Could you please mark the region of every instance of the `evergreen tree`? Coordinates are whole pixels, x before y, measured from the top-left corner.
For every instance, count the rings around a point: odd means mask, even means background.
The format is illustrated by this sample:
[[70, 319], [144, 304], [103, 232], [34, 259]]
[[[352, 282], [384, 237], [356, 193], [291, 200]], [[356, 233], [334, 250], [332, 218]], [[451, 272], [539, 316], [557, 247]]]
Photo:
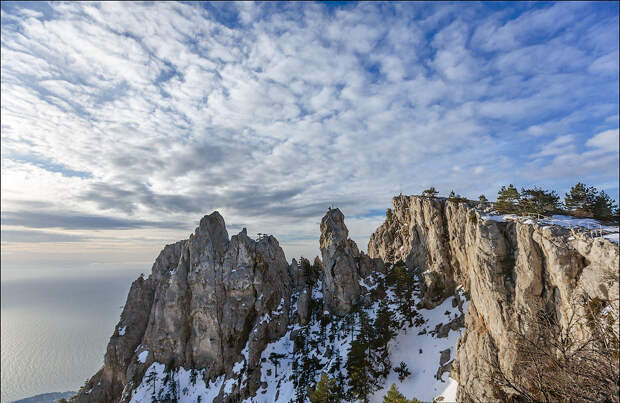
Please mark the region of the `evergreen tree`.
[[397, 308], [403, 319], [409, 323], [409, 327], [414, 326], [413, 322], [417, 314], [414, 306], [411, 302], [415, 284], [415, 279], [402, 263], [402, 261], [392, 266], [392, 268], [387, 279], [388, 285], [394, 288], [394, 292], [397, 300], [398, 306]]
[[369, 386], [370, 375], [369, 370], [370, 364], [366, 352], [367, 347], [362, 340], [354, 340], [351, 345], [347, 359], [346, 367], [348, 372], [350, 392], [354, 397], [367, 403], [368, 394], [373, 393]]
[[454, 190], [452, 190], [449, 195], [448, 200], [459, 203], [468, 201], [467, 200], [467, 199], [458, 194], [455, 193]]
[[398, 329], [398, 324], [393, 318], [393, 313], [390, 309], [385, 299], [380, 302], [374, 324], [375, 332], [371, 342], [372, 354], [370, 358], [373, 364], [373, 376], [380, 378], [385, 378], [389, 373], [391, 366], [389, 358], [388, 343], [396, 334], [395, 329]]
[[420, 403], [419, 399], [414, 398], [410, 400], [406, 398], [397, 388], [394, 382], [384, 397], [383, 403]]
[[348, 383], [350, 388], [350, 392], [353, 398], [368, 402], [368, 396], [378, 389], [380, 385], [380, 380], [376, 375], [374, 365], [375, 361], [375, 353], [372, 349], [374, 330], [371, 326], [367, 313], [360, 308], [357, 312], [360, 319], [360, 326], [358, 335], [352, 342], [347, 358], [346, 366], [349, 377]]
[[479, 197], [480, 204], [481, 203], [488, 203], [488, 200], [485, 195], [481, 194]]
[[521, 197], [519, 201], [519, 208], [522, 213], [537, 214], [547, 214], [555, 212], [559, 209], [559, 197], [555, 191], [547, 191], [538, 187], [534, 187], [530, 189], [521, 188]]
[[570, 189], [569, 193], [565, 193], [565, 199], [564, 204], [569, 211], [586, 212], [591, 211], [595, 201], [598, 192], [596, 188], [587, 186], [580, 182]]
[[406, 364], [403, 360], [398, 367], [394, 368], [394, 371], [398, 374], [398, 378], [400, 382], [401, 382], [408, 377], [411, 373]]
[[316, 388], [309, 397], [312, 403], [335, 403], [340, 402], [340, 398], [339, 394], [338, 387], [334, 379], [330, 378], [325, 372], [323, 372], [320, 380], [317, 384]]
[[520, 199], [520, 195], [517, 189], [511, 184], [507, 188], [503, 185], [498, 193], [497, 201], [495, 204], [495, 208], [498, 212], [503, 213], [516, 213], [518, 210], [518, 203]]
[[287, 357], [286, 356], [286, 354], [284, 354], [272, 352], [269, 356], [269, 359], [274, 366], [275, 370], [275, 372], [274, 376], [277, 377], [277, 370], [279, 363], [280, 359]]
[[149, 372], [146, 379], [147, 385], [151, 383], [153, 387], [152, 394], [152, 401], [156, 401], [156, 384], [157, 376], [155, 372], [156, 371], [152, 371], [150, 372]]
[[614, 216], [615, 211], [617, 208], [613, 199], [608, 196], [605, 191], [601, 191], [596, 197], [593, 204], [592, 209], [593, 216], [598, 219], [608, 219]]
[[433, 197], [431, 198], [437, 197], [438, 193], [438, 192], [434, 187], [430, 187], [422, 192], [422, 196], [429, 197]]

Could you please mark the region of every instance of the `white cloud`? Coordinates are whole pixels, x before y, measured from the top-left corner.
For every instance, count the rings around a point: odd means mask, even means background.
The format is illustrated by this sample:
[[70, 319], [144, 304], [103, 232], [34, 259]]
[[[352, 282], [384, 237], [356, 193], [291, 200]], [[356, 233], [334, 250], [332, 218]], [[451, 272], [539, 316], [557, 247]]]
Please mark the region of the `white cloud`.
[[587, 146], [599, 148], [603, 149], [606, 152], [611, 152], [615, 151], [618, 152], [619, 148], [619, 128], [614, 130], [607, 130], [597, 134], [588, 140], [586, 143]]
[[[121, 215], [140, 220], [195, 223], [201, 215], [218, 208], [235, 229], [244, 223], [251, 232], [271, 232], [287, 245], [314, 255], [320, 217], [330, 203], [342, 208], [347, 217], [357, 217], [388, 207], [393, 193], [415, 193], [430, 185], [473, 197], [505, 182], [518, 182], [519, 174], [529, 180], [527, 169], [515, 172], [514, 165], [533, 164], [551, 178], [577, 172], [577, 168], [564, 170], [566, 156], [576, 155], [589, 172], [600, 172], [608, 183], [618, 176], [609, 168], [616, 162], [610, 153], [595, 159], [590, 156], [609, 147], [609, 135], [600, 134], [587, 141], [584, 135], [617, 126], [606, 118], [617, 111], [617, 92], [602, 90], [618, 87], [610, 59], [618, 47], [607, 43], [612, 24], [572, 41], [571, 24], [588, 28], [578, 17], [582, 6], [558, 4], [525, 12], [516, 18], [446, 5], [389, 5], [361, 4], [330, 11], [318, 4], [241, 4], [204, 6], [194, 3], [52, 3], [53, 16], [7, 14], [3, 9], [2, 45], [2, 204], [13, 211], [26, 209], [24, 202], [47, 201], [46, 211], [66, 209], [110, 217]], [[348, 218], [354, 239], [365, 239], [377, 219]], [[220, 12], [229, 17], [228, 24], [213, 17]], [[590, 148], [580, 155], [576, 145], [586, 143]], [[523, 150], [534, 150], [535, 162]], [[534, 36], [547, 39], [529, 43]]]

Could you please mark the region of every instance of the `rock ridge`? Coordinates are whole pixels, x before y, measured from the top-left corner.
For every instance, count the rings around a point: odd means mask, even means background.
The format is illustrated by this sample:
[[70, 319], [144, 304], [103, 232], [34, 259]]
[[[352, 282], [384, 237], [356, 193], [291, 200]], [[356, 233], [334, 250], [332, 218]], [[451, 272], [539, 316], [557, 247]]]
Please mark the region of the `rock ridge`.
[[[267, 344], [284, 336], [291, 323], [307, 323], [310, 315], [312, 289], [322, 284], [327, 309], [337, 314], [345, 314], [360, 296], [359, 280], [375, 269], [382, 270], [383, 266], [359, 251], [355, 243], [349, 239], [343, 215], [338, 209], [330, 209], [321, 222], [321, 250], [323, 262], [317, 257], [312, 265], [305, 257], [288, 264], [275, 236], [261, 236], [256, 240], [249, 238], [245, 229], [229, 238], [223, 217], [217, 212], [204, 216], [189, 238], [164, 247], [153, 264], [151, 274], [146, 278], [141, 276], [132, 285], [119, 322], [109, 342], [102, 369], [91, 378], [72, 400], [78, 402], [129, 402], [151, 366], [162, 364], [168, 369], [200, 369], [204, 382], [211, 385], [221, 379], [236, 379], [235, 384], [224, 387], [213, 400], [217, 402], [234, 402], [255, 395], [261, 384], [261, 355]], [[239, 382], [239, 370], [244, 374]]]
[[583, 307], [573, 302], [578, 298], [599, 299], [613, 306], [618, 313], [618, 271], [619, 259], [618, 246], [605, 238], [592, 238], [587, 233], [552, 225], [516, 221], [502, 222], [486, 218], [474, 202], [456, 202], [444, 199], [402, 195], [393, 198], [394, 209], [388, 209], [385, 221], [371, 237], [368, 247], [369, 256], [391, 262], [401, 260], [416, 268], [426, 287], [425, 302], [434, 306], [461, 285], [471, 297], [465, 320], [465, 329], [459, 340], [452, 372], [459, 385], [457, 397], [459, 401], [503, 401], [509, 398], [510, 391], [496, 387], [491, 380], [489, 363], [496, 362], [509, 379], [516, 369], [516, 358], [512, 348], [515, 342], [511, 329], [527, 327], [540, 308], [555, 316], [562, 326], [566, 326], [572, 312], [583, 312]]

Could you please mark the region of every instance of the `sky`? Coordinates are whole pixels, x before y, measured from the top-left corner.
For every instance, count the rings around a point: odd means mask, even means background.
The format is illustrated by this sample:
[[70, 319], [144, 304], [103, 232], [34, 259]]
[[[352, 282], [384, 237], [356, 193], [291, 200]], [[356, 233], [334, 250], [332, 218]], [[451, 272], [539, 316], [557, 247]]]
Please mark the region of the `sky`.
[[81, 270], [149, 269], [162, 245], [187, 238], [203, 216], [217, 210], [224, 216], [230, 236], [247, 227], [249, 234], [272, 233], [284, 248], [287, 258], [318, 255], [319, 222], [330, 205], [342, 209], [352, 237], [364, 251], [370, 235], [383, 220], [394, 194], [416, 194], [430, 186], [472, 198], [484, 193], [492, 201], [501, 185], [512, 183], [519, 187], [538, 185], [564, 194], [577, 180], [604, 190], [618, 201], [619, 65], [618, 2], [514, 3], [221, 3], [123, 2], [25, 3], [1, 2], [1, 159], [2, 271], [53, 273], [70, 267]]

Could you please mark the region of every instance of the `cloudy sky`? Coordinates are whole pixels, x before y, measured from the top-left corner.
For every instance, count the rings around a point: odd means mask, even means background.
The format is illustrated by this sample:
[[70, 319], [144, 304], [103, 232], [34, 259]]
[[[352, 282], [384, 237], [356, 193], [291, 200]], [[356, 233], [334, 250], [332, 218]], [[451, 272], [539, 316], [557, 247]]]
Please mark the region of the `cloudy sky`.
[[493, 200], [501, 184], [538, 185], [563, 192], [580, 180], [618, 196], [618, 2], [468, 4], [379, 3], [347, 4], [273, 3], [1, 3], [2, 269], [45, 268], [142, 268], [146, 271], [163, 244], [187, 237], [203, 215], [218, 209], [225, 218], [231, 235], [247, 225], [249, 233], [274, 233], [289, 257], [318, 255], [318, 222], [330, 204], [343, 210], [352, 236], [365, 249], [369, 235], [382, 220], [394, 194], [415, 194], [432, 184], [445, 194], [452, 190], [471, 198], [483, 193]]

